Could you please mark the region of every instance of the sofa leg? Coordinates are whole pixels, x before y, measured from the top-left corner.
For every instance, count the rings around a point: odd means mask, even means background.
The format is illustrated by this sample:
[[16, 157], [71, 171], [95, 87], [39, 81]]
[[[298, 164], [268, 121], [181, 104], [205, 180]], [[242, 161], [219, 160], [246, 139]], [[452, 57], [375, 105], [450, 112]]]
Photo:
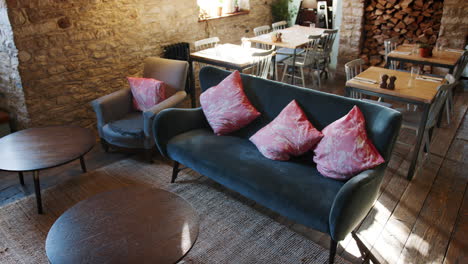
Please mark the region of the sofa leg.
[[144, 152], [145, 160], [149, 163], [153, 163], [152, 155], [153, 153], [152, 154], [152, 149], [145, 149]]
[[333, 264], [334, 262], [335, 257], [337, 248], [338, 242], [334, 241], [331, 237], [330, 241], [330, 245], [329, 258], [329, 264]]
[[101, 145], [103, 149], [106, 153], [109, 151], [109, 146], [107, 142], [106, 143], [105, 139], [102, 138], [100, 139]]
[[175, 161], [174, 160], [173, 169], [171, 183], [174, 183], [180, 170], [179, 167], [179, 162]]

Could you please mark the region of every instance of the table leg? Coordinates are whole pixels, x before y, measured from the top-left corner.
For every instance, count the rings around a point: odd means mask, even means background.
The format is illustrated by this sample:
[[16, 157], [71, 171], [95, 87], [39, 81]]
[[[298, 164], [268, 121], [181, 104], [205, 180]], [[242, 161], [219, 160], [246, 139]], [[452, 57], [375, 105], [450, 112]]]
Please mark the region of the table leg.
[[293, 54], [293, 65], [292, 80], [292, 85], [295, 85], [295, 71], [296, 55], [296, 49], [294, 49]]
[[354, 93], [350, 90], [353, 88], [349, 87], [345, 87], [345, 97], [349, 97], [354, 98], [351, 96], [349, 96], [353, 94]]
[[276, 70], [277, 72], [276, 65], [276, 55], [272, 57], [272, 68], [273, 66], [272, 80], [276, 80]]
[[84, 160], [84, 156], [82, 156], [80, 157], [80, 161], [81, 167], [83, 172], [86, 173], [87, 171], [86, 165]]
[[420, 122], [418, 129], [418, 135], [412, 157], [410, 166], [408, 171], [407, 178], [409, 181], [413, 178], [415, 170], [418, 160], [419, 152], [421, 148], [422, 140], [423, 142], [424, 132], [428, 116], [430, 105], [426, 104], [422, 105], [423, 110]]
[[42, 206], [41, 194], [39, 176], [39, 171], [34, 171], [33, 174], [35, 191], [37, 206], [38, 214], [42, 214], [43, 213]]
[[24, 186], [25, 185], [24, 181], [23, 172], [18, 172], [19, 176], [20, 184]]

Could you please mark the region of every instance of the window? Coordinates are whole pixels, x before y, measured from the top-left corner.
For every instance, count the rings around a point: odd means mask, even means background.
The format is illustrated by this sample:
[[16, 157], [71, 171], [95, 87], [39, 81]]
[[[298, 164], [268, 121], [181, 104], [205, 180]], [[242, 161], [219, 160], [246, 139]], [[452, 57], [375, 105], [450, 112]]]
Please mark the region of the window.
[[205, 20], [211, 18], [215, 18], [227, 16], [234, 15], [243, 11], [249, 11], [249, 0], [196, 0], [199, 7], [199, 20]]

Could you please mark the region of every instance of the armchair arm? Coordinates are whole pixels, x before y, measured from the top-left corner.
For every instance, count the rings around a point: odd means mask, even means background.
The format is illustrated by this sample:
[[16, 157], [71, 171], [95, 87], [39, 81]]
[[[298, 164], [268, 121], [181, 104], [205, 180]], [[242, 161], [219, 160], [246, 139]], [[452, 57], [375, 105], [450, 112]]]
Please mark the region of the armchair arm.
[[362, 172], [348, 181], [339, 191], [333, 203], [329, 218], [330, 236], [336, 241], [341, 241], [361, 222], [372, 207], [377, 197], [378, 193], [383, 177], [386, 164], [378, 167], [378, 168]]
[[190, 109], [167, 109], [160, 112], [155, 118], [153, 123], [154, 139], [157, 146], [161, 153], [162, 154], [167, 157], [167, 144], [171, 138], [177, 135], [191, 130], [203, 128], [210, 128], [201, 107], [200, 108]]
[[152, 133], [152, 124], [155, 116], [160, 112], [165, 109], [176, 107], [179, 104], [186, 98], [187, 93], [184, 91], [178, 91], [170, 97], [149, 109], [144, 112], [143, 111], [144, 125], [144, 129], [145, 137], [149, 138], [153, 136]]
[[101, 130], [104, 125], [112, 121], [120, 119], [124, 116], [131, 111], [132, 99], [130, 87], [126, 89], [123, 89], [99, 98], [91, 102], [91, 104], [96, 114], [97, 118], [98, 130], [101, 135]]

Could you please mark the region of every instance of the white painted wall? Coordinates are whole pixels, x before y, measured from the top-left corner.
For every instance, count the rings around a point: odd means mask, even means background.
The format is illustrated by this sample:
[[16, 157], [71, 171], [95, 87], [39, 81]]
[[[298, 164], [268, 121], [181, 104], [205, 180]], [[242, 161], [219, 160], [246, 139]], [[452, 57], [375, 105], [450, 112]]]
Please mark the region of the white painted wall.
[[290, 17], [290, 20], [288, 21], [289, 25], [290, 26], [294, 25], [298, 14], [298, 10], [301, 2], [303, 0], [290, 0], [288, 9], [290, 10], [294, 10], [294, 11]]
[[[333, 17], [334, 15], [333, 22], [333, 28], [336, 29], [340, 29], [342, 20], [342, 1], [340, 0], [333, 0]], [[336, 70], [338, 58], [338, 53], [340, 38], [340, 32], [338, 32], [338, 34], [334, 43], [331, 56], [331, 61], [330, 66], [332, 69]]]

